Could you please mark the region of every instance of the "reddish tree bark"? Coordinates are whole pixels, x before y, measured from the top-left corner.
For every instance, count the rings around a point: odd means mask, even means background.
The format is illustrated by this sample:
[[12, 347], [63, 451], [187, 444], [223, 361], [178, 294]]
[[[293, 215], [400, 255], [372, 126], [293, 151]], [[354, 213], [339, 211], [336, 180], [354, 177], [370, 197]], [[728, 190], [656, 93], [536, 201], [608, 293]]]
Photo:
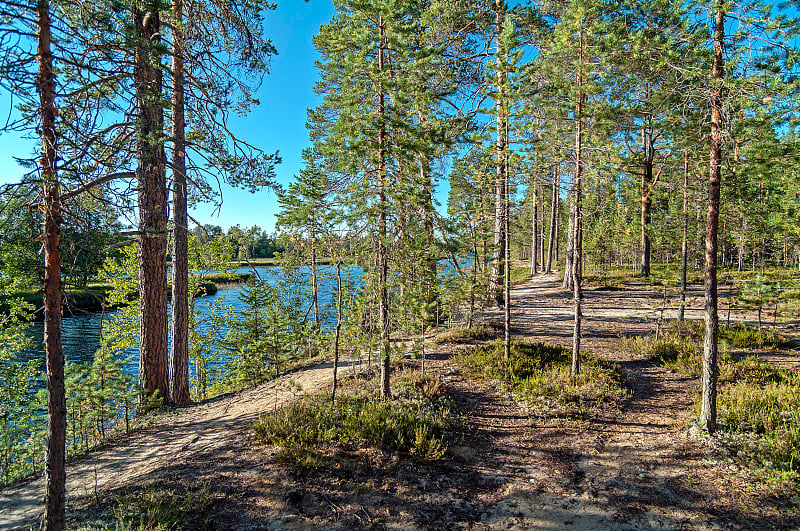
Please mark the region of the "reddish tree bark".
[[173, 235], [172, 268], [172, 332], [171, 353], [169, 367], [170, 399], [174, 404], [183, 405], [190, 403], [188, 357], [189, 337], [188, 238], [187, 191], [185, 141], [184, 94], [184, 38], [182, 24], [183, 0], [173, 0], [173, 10], [177, 22], [173, 32], [173, 156], [172, 165], [173, 187]]
[[715, 430], [717, 413], [716, 400], [718, 339], [717, 286], [717, 247], [721, 178], [723, 121], [722, 116], [724, 65], [723, 52], [725, 15], [723, 11], [722, 3], [718, 1], [715, 7], [714, 55], [712, 71], [710, 155], [710, 170], [708, 188], [708, 201], [705, 243], [705, 273], [704, 277], [705, 305], [705, 326], [702, 383], [702, 393], [700, 425], [711, 433]]
[[651, 128], [646, 117], [643, 119], [642, 132], [642, 150], [643, 158], [641, 180], [641, 232], [640, 237], [641, 251], [640, 270], [641, 276], [649, 276], [651, 272], [651, 241], [648, 234], [648, 231], [651, 219], [652, 195], [653, 171], [653, 155], [649, 140], [651, 134]]
[[48, 403], [48, 438], [45, 465], [45, 503], [44, 528], [48, 530], [64, 529], [65, 493], [66, 472], [65, 467], [66, 418], [67, 414], [64, 381], [64, 359], [61, 334], [61, 284], [60, 227], [62, 222], [60, 193], [56, 167], [56, 149], [57, 135], [55, 123], [57, 112], [55, 102], [55, 78], [51, 48], [51, 21], [48, 2], [44, 0], [37, 4], [38, 59], [39, 63], [37, 86], [40, 100], [41, 130], [42, 149], [40, 159], [43, 192], [42, 211], [44, 219], [44, 344], [46, 356]]
[[140, 349], [139, 378], [141, 387], [151, 395], [156, 393], [162, 398], [169, 397], [167, 338], [167, 296], [168, 292], [166, 275], [167, 213], [166, 157], [164, 149], [164, 125], [162, 95], [163, 77], [160, 62], [160, 21], [157, 2], [142, 9], [139, 5], [132, 10], [137, 39], [135, 53], [134, 79], [138, 111], [137, 150], [138, 166], [136, 172], [138, 184], [139, 218], [138, 245], [140, 320]]
[[505, 235], [504, 207], [507, 179], [507, 160], [505, 151], [507, 147], [507, 119], [504, 112], [505, 94], [505, 72], [499, 55], [501, 47], [501, 33], [505, 15], [505, 4], [503, 0], [496, 0], [496, 28], [497, 34], [496, 43], [498, 51], [497, 62], [497, 84], [498, 96], [495, 104], [497, 135], [495, 148], [496, 156], [495, 201], [494, 230], [494, 252], [490, 280], [489, 293], [499, 308], [504, 305], [504, 278], [508, 273], [508, 265], [505, 261], [505, 244], [507, 239]]
[[556, 239], [558, 203], [558, 189], [560, 185], [559, 172], [559, 165], [555, 164], [553, 172], [552, 193], [552, 198], [549, 235], [548, 239], [546, 268], [546, 272], [550, 273], [552, 269], [552, 263], [554, 255], [554, 244]]
[[[580, 70], [577, 76], [578, 99], [575, 112], [576, 126], [575, 155], [576, 159], [573, 185], [574, 189], [575, 221], [574, 219], [573, 246], [572, 271], [574, 316], [573, 345], [571, 375], [576, 376], [580, 370], [580, 358], [582, 311], [582, 290], [581, 286], [582, 276], [582, 183], [583, 165], [582, 161], [583, 133], [583, 115], [586, 96], [582, 89], [583, 85], [583, 75]], [[583, 68], [583, 35], [582, 32], [579, 36], [579, 68]]]
[[689, 155], [688, 150], [685, 150], [684, 163], [683, 198], [682, 225], [681, 270], [681, 300], [678, 315], [678, 321], [684, 321], [687, 289], [688, 244], [688, 185], [689, 163]]

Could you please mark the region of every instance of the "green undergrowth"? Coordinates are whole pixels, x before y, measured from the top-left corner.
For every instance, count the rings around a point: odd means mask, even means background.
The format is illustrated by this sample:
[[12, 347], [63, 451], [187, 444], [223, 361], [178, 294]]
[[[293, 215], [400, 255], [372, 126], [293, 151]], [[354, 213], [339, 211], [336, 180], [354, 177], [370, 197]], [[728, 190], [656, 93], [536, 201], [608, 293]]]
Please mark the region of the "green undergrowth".
[[78, 503], [78, 507], [67, 507], [67, 529], [112, 529], [118, 531], [168, 531], [180, 529], [210, 529], [216, 496], [207, 485], [194, 489], [179, 485], [145, 485], [118, 492], [89, 497]]
[[438, 333], [433, 340], [433, 344], [459, 343], [463, 343], [473, 341], [495, 340], [499, 335], [499, 331], [494, 327], [487, 325], [476, 325], [471, 328], [461, 327], [453, 327]]
[[[615, 291], [627, 289], [625, 285], [638, 284], [649, 284], [655, 286], [671, 285], [677, 286], [680, 279], [680, 268], [673, 264], [651, 264], [651, 275], [642, 278], [639, 269], [623, 268], [611, 268], [603, 270], [586, 271], [583, 278], [590, 285], [598, 289]], [[703, 282], [703, 272], [691, 270], [687, 272], [687, 284], [697, 284]]]
[[[624, 284], [650, 284], [656, 286], [668, 285], [678, 287], [680, 280], [680, 267], [678, 263], [652, 263], [651, 268], [651, 275], [642, 278], [638, 268], [623, 268], [613, 267], [607, 268], [587, 269], [584, 275], [584, 280], [589, 284], [595, 287], [609, 287], [613, 289], [622, 289]], [[736, 269], [719, 269], [718, 274], [719, 282], [730, 283], [751, 281], [759, 275], [772, 281], [796, 281], [800, 279], [800, 271], [793, 268], [769, 267], [767, 268], [760, 268], [756, 271], [750, 270], [737, 271]], [[704, 271], [691, 269], [687, 273], [687, 284], [702, 284], [704, 280]]]
[[[795, 371], [749, 357], [734, 360], [725, 348], [718, 357], [718, 415], [720, 427], [715, 438], [725, 452], [738, 461], [751, 465], [757, 471], [765, 471], [767, 478], [789, 479], [791, 484], [799, 485], [800, 475], [800, 375]], [[702, 366], [702, 339], [696, 331], [703, 331], [701, 322], [699, 328], [696, 324], [681, 325], [660, 338], [635, 338], [624, 340], [624, 347], [644, 358], [653, 360], [684, 374], [699, 378]]]
[[[784, 347], [788, 343], [788, 339], [773, 329], [763, 328], [760, 332], [755, 325], [738, 322], [731, 325], [723, 324], [719, 327], [719, 340], [732, 348], [759, 349], [772, 349]], [[702, 341], [705, 329], [704, 321], [670, 321], [667, 329], [680, 336]]]
[[[800, 468], [800, 376], [788, 370], [774, 367], [760, 367], [767, 364], [757, 362], [740, 378], [721, 385], [718, 397], [718, 411], [721, 427], [718, 438], [723, 447], [736, 458], [773, 471], [792, 473], [796, 482]], [[759, 374], [765, 375], [764, 379], [758, 378]]]
[[[683, 373], [696, 376], [700, 374], [701, 361], [703, 348], [704, 323], [700, 321], [669, 321], [665, 327], [664, 333], [657, 339], [651, 336], [647, 337], [640, 336], [623, 339], [624, 348], [644, 359], [656, 361]], [[737, 323], [731, 326], [723, 325], [719, 327], [719, 340], [722, 346], [720, 356], [723, 360], [729, 358], [728, 348], [753, 349], [775, 349], [787, 345], [787, 339], [776, 331], [769, 329], [758, 330], [755, 326], [742, 323]]]
[[511, 285], [517, 285], [525, 282], [531, 278], [530, 270], [530, 266], [512, 266], [511, 275]]
[[584, 353], [581, 357], [581, 369], [578, 376], [571, 377], [571, 353], [560, 347], [529, 341], [516, 342], [511, 345], [510, 366], [504, 360], [503, 343], [498, 341], [487, 345], [472, 348], [458, 355], [455, 359], [471, 377], [499, 382], [504, 389], [513, 393], [524, 402], [534, 415], [547, 416], [584, 416], [599, 409], [615, 408], [629, 395], [624, 379], [612, 364], [590, 353]]
[[401, 373], [397, 377], [392, 401], [376, 398], [374, 386], [346, 386], [333, 403], [327, 393], [304, 398], [273, 414], [260, 418], [252, 427], [257, 439], [266, 444], [275, 444], [279, 449], [276, 457], [301, 469], [315, 469], [334, 462], [338, 454], [371, 448], [404, 454], [421, 462], [434, 462], [444, 457], [447, 447], [452, 419], [449, 407], [443, 397], [441, 380], [435, 374]]

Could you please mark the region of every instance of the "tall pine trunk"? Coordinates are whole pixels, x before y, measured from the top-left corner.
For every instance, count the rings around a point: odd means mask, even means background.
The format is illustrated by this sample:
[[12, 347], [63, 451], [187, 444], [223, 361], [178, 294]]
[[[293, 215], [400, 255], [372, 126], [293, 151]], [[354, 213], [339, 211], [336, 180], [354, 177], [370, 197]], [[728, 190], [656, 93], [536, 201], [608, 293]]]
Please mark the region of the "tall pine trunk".
[[[378, 137], [378, 225], [377, 265], [379, 272], [379, 302], [381, 375], [380, 380], [381, 397], [385, 399], [391, 398], [390, 383], [390, 329], [388, 299], [387, 219], [388, 211], [386, 188], [386, 149], [385, 98], [383, 91], [383, 83], [381, 79], [378, 86], [378, 119], [380, 123]], [[384, 64], [385, 29], [382, 17], [378, 17], [379, 34], [378, 63], [379, 76], [383, 74]]]
[[316, 248], [316, 226], [312, 219], [310, 227], [310, 248], [312, 291], [312, 301], [314, 316], [314, 325], [318, 330], [320, 326], [319, 300], [318, 291], [319, 291], [318, 284], [317, 259]]
[[45, 464], [45, 511], [43, 527], [48, 530], [59, 530], [65, 527], [65, 490], [66, 474], [65, 465], [66, 419], [67, 414], [64, 378], [64, 357], [61, 332], [61, 268], [60, 239], [62, 218], [60, 192], [56, 165], [57, 153], [56, 149], [57, 135], [55, 123], [57, 114], [55, 102], [55, 78], [51, 48], [51, 23], [49, 2], [43, 0], [37, 4], [38, 70], [37, 87], [39, 94], [41, 149], [40, 161], [42, 180], [42, 206], [44, 221], [44, 343], [46, 359], [48, 402], [48, 434]]
[[334, 343], [334, 350], [333, 369], [331, 395], [331, 400], [332, 404], [335, 404], [336, 395], [338, 383], [338, 371], [340, 340], [342, 317], [342, 288], [341, 267], [341, 263], [338, 259], [336, 263], [337, 279], [337, 322], [335, 330]]
[[538, 271], [538, 221], [538, 214], [537, 193], [535, 179], [532, 175], [530, 184], [532, 191], [532, 201], [531, 252], [531, 275], [535, 275]]
[[182, 12], [183, 0], [173, 0], [173, 7], [176, 24], [173, 30], [173, 149], [172, 156], [173, 200], [172, 296], [172, 337], [169, 369], [170, 389], [170, 400], [177, 405], [185, 405], [190, 402], [189, 385], [189, 327], [188, 228], [185, 126], [184, 79], [184, 52], [183, 17]]
[[702, 378], [702, 393], [700, 423], [702, 427], [710, 432], [715, 431], [717, 414], [716, 401], [718, 341], [717, 284], [717, 235], [719, 216], [721, 177], [723, 123], [722, 119], [724, 64], [723, 58], [724, 28], [725, 17], [722, 2], [717, 0], [715, 10], [714, 54], [712, 72], [710, 155], [710, 170], [708, 188], [708, 202], [705, 244], [705, 327]]
[[157, 2], [152, 1], [143, 6], [137, 5], [132, 11], [136, 35], [134, 77], [138, 113], [137, 128], [137, 170], [139, 213], [138, 247], [140, 320], [140, 351], [139, 374], [140, 385], [150, 395], [157, 393], [160, 398], [169, 397], [167, 338], [167, 289], [166, 273], [167, 223], [167, 192], [165, 168], [163, 101], [162, 103], [163, 75], [160, 62], [160, 16]]
[[[573, 345], [571, 375], [576, 376], [580, 370], [580, 358], [582, 311], [582, 290], [581, 286], [582, 276], [582, 212], [581, 208], [582, 198], [582, 186], [583, 164], [582, 160], [583, 138], [583, 115], [586, 96], [583, 90], [583, 80], [582, 73], [580, 70], [577, 76], [578, 99], [575, 114], [576, 123], [575, 166], [575, 174], [573, 183], [575, 212], [574, 221], [572, 272], [574, 316]], [[583, 69], [583, 37], [582, 32], [579, 36], [579, 69]]]
[[575, 248], [574, 244], [576, 235], [575, 232], [576, 208], [575, 187], [575, 178], [573, 175], [573, 183], [570, 192], [570, 197], [568, 225], [568, 229], [564, 259], [564, 276], [562, 284], [562, 289], [570, 290], [574, 290], [574, 275], [573, 277]]
[[[506, 166], [504, 174], [503, 222], [504, 246], [504, 261], [506, 268], [504, 278], [503, 290], [504, 298], [504, 359], [510, 362], [511, 332], [511, 297], [510, 293], [511, 277], [510, 242], [510, 189], [508, 179], [508, 171]], [[506, 137], [508, 139], [508, 117], [505, 115]]]
[[422, 212], [423, 224], [426, 241], [426, 249], [424, 254], [425, 282], [426, 295], [425, 299], [427, 320], [427, 325], [436, 325], [438, 320], [439, 292], [437, 280], [438, 276], [438, 269], [435, 249], [436, 243], [434, 231], [434, 211], [432, 195], [432, 186], [428, 159], [420, 157], [420, 176], [422, 191]]

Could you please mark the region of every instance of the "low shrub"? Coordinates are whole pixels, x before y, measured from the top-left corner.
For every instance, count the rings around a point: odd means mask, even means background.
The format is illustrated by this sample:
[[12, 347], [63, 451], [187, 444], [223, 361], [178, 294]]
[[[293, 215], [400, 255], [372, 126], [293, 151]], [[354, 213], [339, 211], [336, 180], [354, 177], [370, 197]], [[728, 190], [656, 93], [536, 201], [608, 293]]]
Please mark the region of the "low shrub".
[[257, 439], [264, 443], [279, 446], [278, 457], [300, 468], [313, 469], [322, 466], [328, 457], [338, 449], [372, 447], [387, 451], [397, 451], [424, 462], [436, 461], [444, 456], [447, 448], [447, 430], [450, 424], [450, 409], [438, 399], [440, 385], [429, 381], [421, 380], [397, 386], [401, 389], [393, 400], [382, 400], [371, 397], [367, 391], [350, 389], [344, 393], [333, 404], [328, 396], [318, 395], [295, 402], [287, 408], [261, 418], [252, 427]]
[[732, 326], [724, 326], [720, 327], [720, 340], [725, 341], [731, 346], [738, 348], [761, 349], [771, 349], [783, 347], [788, 340], [773, 330], [763, 329], [760, 332], [756, 326], [739, 323]]
[[169, 531], [179, 529], [208, 529], [217, 498], [207, 485], [197, 489], [187, 488], [181, 485], [145, 485], [103, 495], [87, 497], [77, 502], [77, 507], [69, 506], [67, 510], [70, 528], [79, 529], [114, 529], [118, 531]]
[[221, 273], [204, 273], [202, 276], [203, 281], [211, 282], [217, 284], [232, 284], [245, 283], [253, 278], [253, 273], [227, 272], [223, 272]]
[[743, 379], [722, 387], [718, 399], [720, 417], [723, 427], [720, 441], [733, 455], [766, 468], [795, 472], [800, 471], [800, 378], [784, 369], [772, 368], [766, 371], [768, 377], [766, 382], [757, 382], [750, 379]]

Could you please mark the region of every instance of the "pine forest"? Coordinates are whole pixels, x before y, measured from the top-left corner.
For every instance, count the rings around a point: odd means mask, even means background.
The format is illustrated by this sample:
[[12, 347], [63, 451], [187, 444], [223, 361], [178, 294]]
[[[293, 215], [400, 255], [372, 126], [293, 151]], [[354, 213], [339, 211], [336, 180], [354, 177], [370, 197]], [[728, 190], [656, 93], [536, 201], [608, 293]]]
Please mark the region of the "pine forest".
[[800, 524], [800, 12], [797, 2], [625, 0], [312, 0], [294, 3], [252, 0], [0, 0], [0, 529], [636, 529], [798, 529]]

